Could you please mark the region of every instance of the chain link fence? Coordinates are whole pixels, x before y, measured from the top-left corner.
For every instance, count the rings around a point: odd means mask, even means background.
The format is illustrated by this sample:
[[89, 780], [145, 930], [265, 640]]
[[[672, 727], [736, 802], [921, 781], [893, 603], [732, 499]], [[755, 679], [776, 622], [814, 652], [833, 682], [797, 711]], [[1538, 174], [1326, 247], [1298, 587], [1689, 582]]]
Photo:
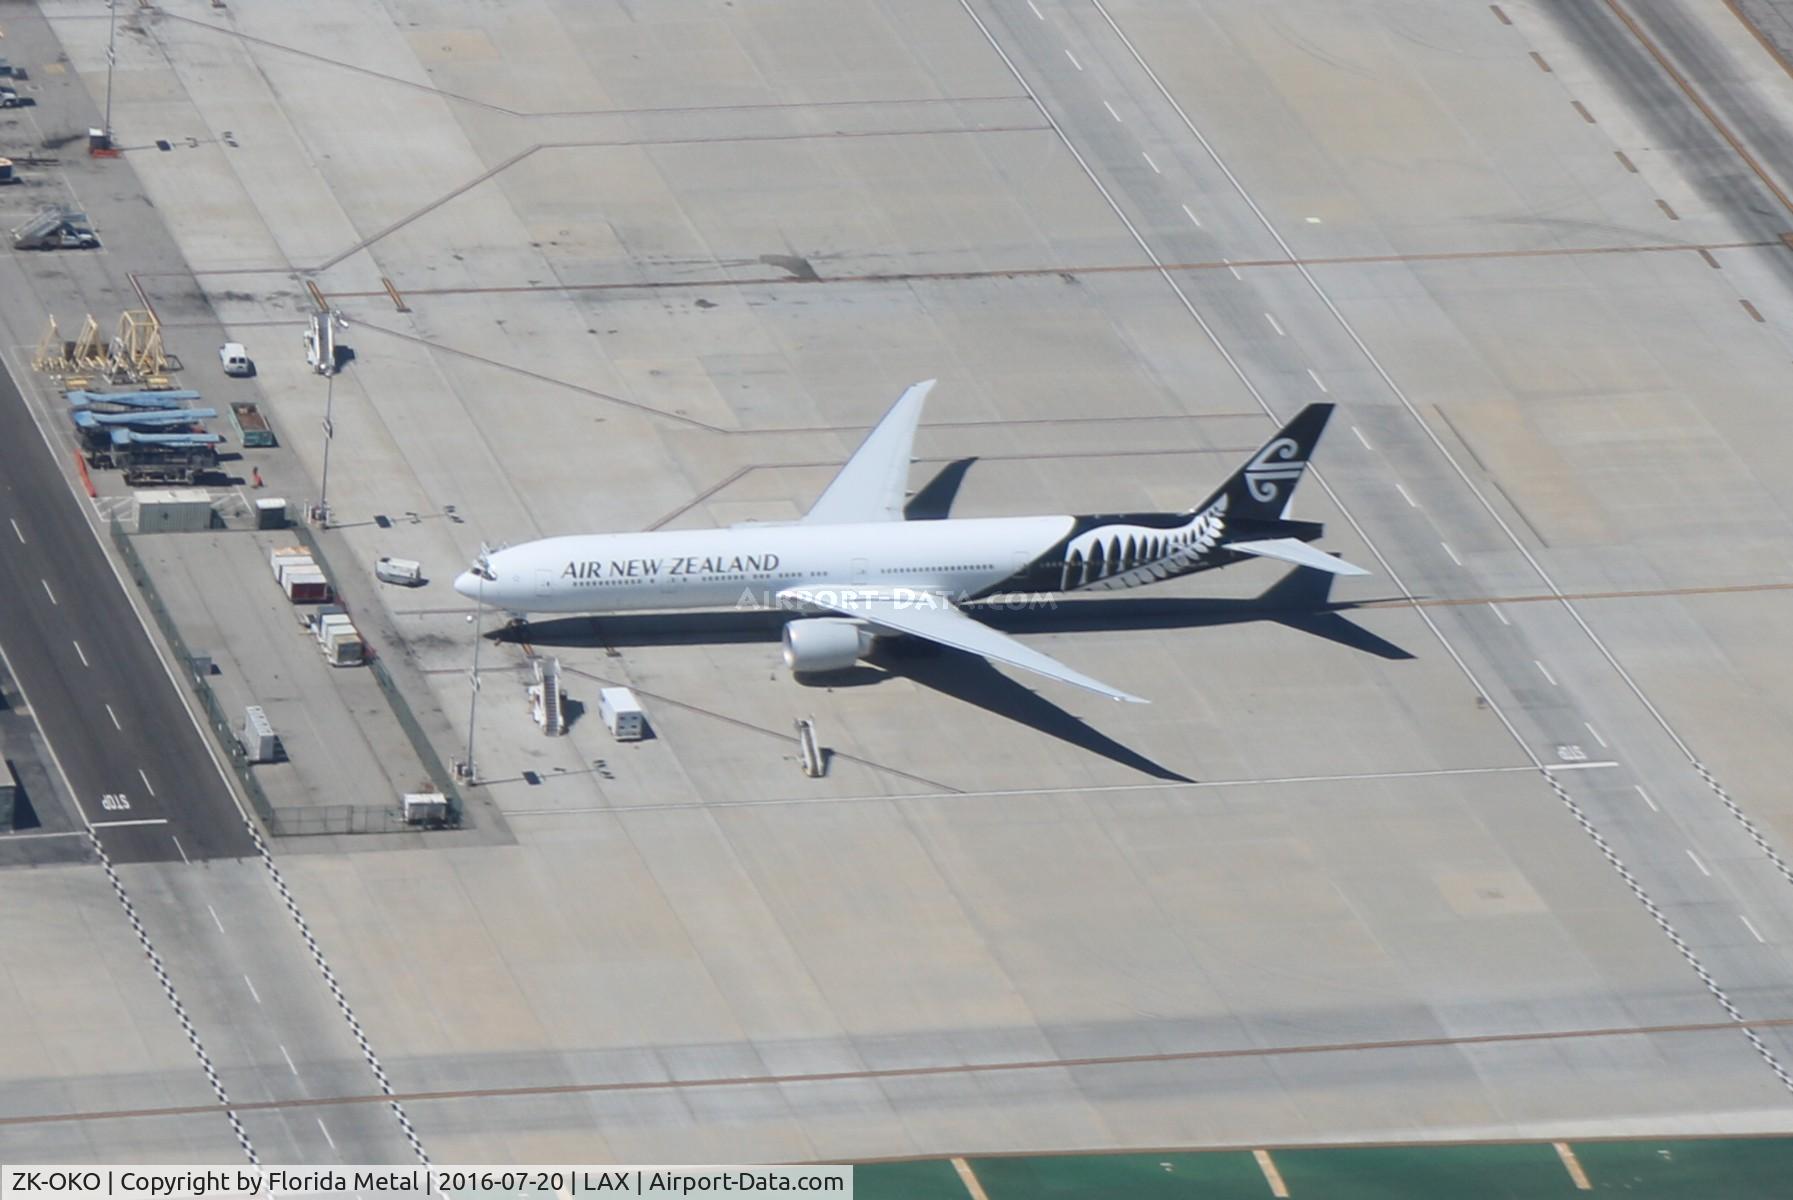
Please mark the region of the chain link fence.
[[[206, 678], [210, 660], [195, 661], [122, 522], [115, 517], [108, 522], [112, 539], [200, 705], [250, 803], [270, 833], [277, 836], [412, 832], [420, 827], [406, 822], [400, 805], [273, 806], [256, 778], [236, 730]], [[456, 828], [461, 824], [462, 798], [401, 692], [384, 666], [375, 658], [368, 663], [393, 713], [430, 778], [433, 787], [446, 798], [447, 816], [444, 821], [430, 823], [424, 828]], [[294, 528], [335, 590], [335, 578], [309, 530]]]

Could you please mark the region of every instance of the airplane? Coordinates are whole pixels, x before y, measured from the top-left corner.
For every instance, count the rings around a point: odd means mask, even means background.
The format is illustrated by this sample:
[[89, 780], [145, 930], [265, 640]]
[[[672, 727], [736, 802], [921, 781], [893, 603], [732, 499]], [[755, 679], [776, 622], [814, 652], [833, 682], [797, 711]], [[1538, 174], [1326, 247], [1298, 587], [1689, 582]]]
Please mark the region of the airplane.
[[1292, 497], [1334, 407], [1322, 402], [1305, 407], [1202, 503], [1183, 512], [905, 520], [904, 506], [915, 431], [934, 379], [907, 388], [803, 517], [795, 522], [750, 522], [719, 529], [559, 536], [487, 551], [453, 583], [456, 592], [524, 622], [532, 614], [602, 614], [637, 610], [745, 607], [797, 612], [783, 627], [783, 659], [797, 677], [843, 671], [870, 653], [880, 638], [906, 636], [944, 645], [1122, 701], [1146, 704], [1143, 699], [1090, 677], [974, 619], [959, 607], [966, 600], [1128, 589], [1260, 557], [1341, 575], [1369, 573], [1309, 545], [1323, 534], [1322, 524], [1288, 519]]

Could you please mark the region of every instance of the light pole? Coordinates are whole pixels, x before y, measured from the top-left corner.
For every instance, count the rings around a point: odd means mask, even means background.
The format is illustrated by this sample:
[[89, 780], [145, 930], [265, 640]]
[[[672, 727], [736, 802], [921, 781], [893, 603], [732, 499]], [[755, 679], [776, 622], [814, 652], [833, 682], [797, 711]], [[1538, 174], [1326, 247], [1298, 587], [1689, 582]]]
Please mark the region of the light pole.
[[480, 685], [479, 668], [479, 651], [483, 636], [482, 622], [483, 612], [483, 585], [489, 575], [490, 569], [487, 547], [483, 542], [473, 568], [479, 580], [474, 617], [475, 636], [471, 674], [471, 687], [465, 768], [465, 776], [469, 786], [478, 782], [474, 756], [475, 744], [475, 722]]
[[109, 20], [107, 59], [108, 66], [104, 126], [104, 130], [107, 146], [111, 145], [112, 126], [111, 122], [113, 75], [116, 57], [115, 48], [116, 0], [108, 0]]
[[319, 522], [322, 527], [329, 528], [329, 512], [327, 493], [331, 444], [333, 440], [333, 394], [334, 372], [326, 376], [327, 384], [326, 412], [322, 425], [324, 436], [323, 459], [319, 506]]

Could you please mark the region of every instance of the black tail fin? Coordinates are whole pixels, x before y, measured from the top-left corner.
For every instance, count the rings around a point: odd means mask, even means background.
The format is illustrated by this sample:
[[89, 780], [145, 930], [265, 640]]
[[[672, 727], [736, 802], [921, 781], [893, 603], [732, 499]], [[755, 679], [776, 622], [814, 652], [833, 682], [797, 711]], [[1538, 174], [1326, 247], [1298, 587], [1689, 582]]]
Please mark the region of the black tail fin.
[[1307, 406], [1264, 445], [1196, 511], [1200, 511], [1224, 496], [1227, 501], [1226, 515], [1233, 519], [1245, 518], [1278, 520], [1284, 517], [1311, 455], [1334, 409], [1331, 403], [1315, 403]]

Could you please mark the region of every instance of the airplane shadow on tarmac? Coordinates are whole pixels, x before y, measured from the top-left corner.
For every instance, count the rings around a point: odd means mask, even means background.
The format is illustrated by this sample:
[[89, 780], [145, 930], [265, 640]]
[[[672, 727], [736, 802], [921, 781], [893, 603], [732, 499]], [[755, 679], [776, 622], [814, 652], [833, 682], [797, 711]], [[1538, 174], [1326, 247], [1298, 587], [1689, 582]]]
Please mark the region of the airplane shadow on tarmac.
[[[1062, 632], [1192, 629], [1262, 622], [1272, 622], [1388, 660], [1412, 660], [1413, 654], [1348, 620], [1345, 614], [1363, 603], [1331, 601], [1332, 575], [1299, 567], [1256, 597], [1241, 599], [1151, 597], [1075, 600], [1024, 608], [968, 603], [964, 611], [990, 626], [1015, 635]], [[980, 657], [907, 638], [883, 639], [864, 665], [804, 681], [812, 686], [849, 687], [872, 685], [896, 675], [1158, 779], [1190, 783], [1190, 778], [1148, 758], [1107, 736]], [[793, 614], [754, 610], [627, 614], [550, 619], [487, 635], [500, 640], [526, 640], [536, 647], [609, 647], [776, 642]]]

